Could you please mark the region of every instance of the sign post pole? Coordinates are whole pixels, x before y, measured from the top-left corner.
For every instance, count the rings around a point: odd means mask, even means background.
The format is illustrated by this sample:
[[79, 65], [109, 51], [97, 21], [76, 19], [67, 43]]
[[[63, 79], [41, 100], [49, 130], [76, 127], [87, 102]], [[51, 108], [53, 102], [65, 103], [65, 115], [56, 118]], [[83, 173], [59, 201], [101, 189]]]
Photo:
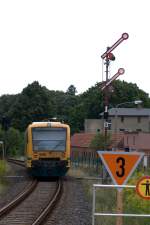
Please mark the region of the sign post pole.
[[[123, 212], [123, 193], [122, 188], [121, 190], [117, 190], [117, 212], [118, 214], [122, 214]], [[123, 218], [120, 216], [118, 216], [116, 220], [116, 225], [122, 225], [123, 223]]]

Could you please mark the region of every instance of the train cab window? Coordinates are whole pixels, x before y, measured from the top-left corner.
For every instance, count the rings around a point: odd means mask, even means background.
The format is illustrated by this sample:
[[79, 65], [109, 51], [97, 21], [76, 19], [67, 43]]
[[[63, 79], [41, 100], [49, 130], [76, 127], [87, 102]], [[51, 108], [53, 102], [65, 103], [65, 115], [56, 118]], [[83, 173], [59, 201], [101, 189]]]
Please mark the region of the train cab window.
[[33, 150], [36, 151], [65, 151], [66, 147], [66, 140], [67, 134], [66, 128], [52, 128], [54, 127], [48, 128], [50, 127], [45, 128], [41, 128], [37, 127], [39, 128], [32, 128], [32, 132]]

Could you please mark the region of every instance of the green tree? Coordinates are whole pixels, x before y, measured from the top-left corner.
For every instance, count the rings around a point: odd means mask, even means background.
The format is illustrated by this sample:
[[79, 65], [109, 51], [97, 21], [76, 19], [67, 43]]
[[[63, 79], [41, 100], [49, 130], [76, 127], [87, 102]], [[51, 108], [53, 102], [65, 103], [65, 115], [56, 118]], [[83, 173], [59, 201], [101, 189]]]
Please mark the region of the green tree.
[[36, 81], [24, 88], [21, 94], [19, 95], [17, 100], [13, 106], [11, 111], [10, 116], [12, 119], [12, 126], [22, 131], [24, 131], [28, 124], [34, 121], [41, 120], [46, 118], [44, 117], [53, 117], [53, 108], [51, 100], [49, 97], [49, 93], [47, 89], [46, 88], [41, 86], [38, 82], [36, 82]]
[[[114, 106], [122, 102], [128, 102], [133, 101], [139, 99], [143, 101], [143, 102], [142, 106], [145, 107], [149, 108], [150, 106], [150, 99], [147, 93], [140, 89], [139, 89], [137, 85], [132, 83], [128, 83], [124, 81], [117, 80], [113, 82], [114, 91], [111, 96], [110, 99], [110, 104]], [[131, 105], [127, 107], [134, 107], [136, 106], [131, 104]]]
[[24, 153], [24, 133], [22, 133], [18, 130], [12, 127], [7, 131], [2, 130], [0, 126], [0, 141], [3, 141], [5, 145], [5, 150], [7, 155], [12, 155], [10, 156], [19, 155], [23, 155]]
[[106, 138], [104, 133], [102, 133], [98, 132], [95, 136], [91, 142], [90, 147], [91, 147], [97, 150], [107, 150], [109, 149], [112, 142], [112, 138], [110, 133], [107, 134], [107, 136]]
[[10, 111], [12, 107], [17, 99], [18, 95], [2, 95], [0, 98], [0, 117], [7, 116], [9, 111]]
[[71, 95], [75, 95], [77, 92], [77, 90], [75, 86], [74, 85], [70, 85], [67, 90], [66, 93], [67, 94]]
[[87, 114], [86, 113], [84, 106], [84, 105], [85, 104], [81, 103], [74, 106], [75, 107], [70, 108], [68, 122], [71, 127], [71, 132], [72, 134], [76, 132], [80, 132], [84, 130], [84, 119], [85, 119]]
[[14, 128], [11, 127], [6, 133], [6, 149], [7, 155], [14, 156], [19, 155], [23, 155], [24, 153], [24, 141], [23, 134]]
[[[81, 132], [84, 128], [84, 120], [89, 118], [99, 118], [99, 114], [104, 111], [104, 97], [101, 91], [99, 82], [97, 83], [86, 91], [76, 96], [76, 88], [73, 84], [69, 86], [66, 92], [60, 91], [49, 90], [45, 87], [40, 85], [36, 80], [34, 82], [25, 87], [21, 93], [16, 95], [2, 95], [0, 98], [0, 119], [5, 116], [11, 120], [11, 126], [22, 131], [24, 131], [28, 124], [33, 121], [47, 119], [44, 117], [50, 117], [48, 118], [57, 117], [59, 121], [63, 120], [65, 122], [70, 124], [72, 132]], [[143, 107], [150, 108], [150, 99], [147, 93], [142, 90], [138, 88], [136, 84], [128, 83], [124, 81], [117, 80], [112, 83], [114, 90], [109, 97], [109, 106], [113, 107], [122, 102], [133, 101], [139, 99], [143, 101]], [[131, 104], [130, 107], [136, 107]]]
[[80, 98], [80, 103], [84, 104], [84, 107], [86, 112], [86, 116], [88, 116], [85, 118], [99, 118], [99, 113], [103, 111], [103, 96], [98, 83], [95, 86], [90, 88], [85, 92], [79, 96]]

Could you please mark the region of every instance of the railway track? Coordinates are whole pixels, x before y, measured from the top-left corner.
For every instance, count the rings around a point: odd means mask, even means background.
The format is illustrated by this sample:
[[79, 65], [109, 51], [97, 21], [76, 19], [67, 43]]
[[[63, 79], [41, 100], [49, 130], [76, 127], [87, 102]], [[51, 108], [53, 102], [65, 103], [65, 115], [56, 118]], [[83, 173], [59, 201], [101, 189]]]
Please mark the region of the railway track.
[[25, 167], [25, 162], [22, 160], [20, 160], [9, 158], [8, 157], [7, 161], [14, 164], [18, 164], [17, 165]]
[[3, 209], [1, 209], [1, 214], [2, 216], [0, 220], [0, 224], [3, 225], [8, 224], [15, 225], [19, 224], [24, 225], [28, 224], [34, 225], [38, 225], [42, 223], [46, 216], [50, 213], [57, 202], [60, 196], [62, 185], [61, 181], [60, 180], [57, 182], [37, 182], [37, 185], [32, 192], [28, 196], [28, 197], [23, 200], [23, 202], [21, 198], [21, 203], [18, 204], [18, 202], [17, 202], [17, 206], [13, 204], [14, 205], [10, 207], [11, 203]]
[[[18, 206], [14, 206], [12, 210], [8, 210], [8, 212], [0, 217], [0, 225], [4, 225], [8, 224], [15, 225], [47, 225], [56, 225], [54, 224], [62, 225], [66, 225], [70, 224], [74, 225], [79, 224], [85, 224], [90, 225], [92, 218], [90, 217], [92, 208], [90, 204], [86, 200], [84, 195], [83, 188], [80, 181], [79, 181], [74, 178], [68, 177], [63, 178], [63, 192], [60, 191], [62, 186], [60, 182], [60, 188], [57, 189], [58, 183], [55, 181], [51, 182], [44, 181], [46, 182], [38, 182], [38, 183], [34, 191], [26, 197], [22, 203], [18, 203]], [[23, 173], [23, 177], [19, 178], [10, 178], [15, 180], [17, 189], [19, 190], [17, 193], [21, 190], [23, 190], [25, 186], [29, 185], [28, 178], [30, 182], [32, 180]], [[23, 167], [17, 170], [17, 174], [22, 175], [19, 171], [25, 171]], [[7, 203], [9, 199], [13, 199], [15, 195], [8, 195]], [[13, 167], [17, 169], [17, 166]], [[15, 191], [15, 188], [11, 189]], [[53, 207], [55, 209], [52, 211]], [[61, 199], [58, 197], [61, 196]], [[7, 194], [11, 192], [9, 191]], [[1, 204], [2, 206], [5, 204]]]
[[36, 188], [37, 184], [37, 180], [35, 180], [31, 182], [27, 187], [28, 188], [24, 188], [26, 189], [24, 190], [17, 196], [16, 197], [16, 198], [6, 205], [0, 209], [0, 218], [8, 213], [20, 203]]
[[[62, 186], [62, 182], [61, 180], [53, 181], [54, 182], [47, 181], [40, 182], [42, 181], [40, 181], [35, 180], [30, 183], [31, 184], [11, 202], [2, 208], [0, 210], [0, 225], [10, 224], [13, 225], [28, 225], [37, 225], [42, 224], [48, 214], [50, 215], [59, 198], [61, 194]], [[18, 162], [14, 162], [17, 163], [18, 165]]]

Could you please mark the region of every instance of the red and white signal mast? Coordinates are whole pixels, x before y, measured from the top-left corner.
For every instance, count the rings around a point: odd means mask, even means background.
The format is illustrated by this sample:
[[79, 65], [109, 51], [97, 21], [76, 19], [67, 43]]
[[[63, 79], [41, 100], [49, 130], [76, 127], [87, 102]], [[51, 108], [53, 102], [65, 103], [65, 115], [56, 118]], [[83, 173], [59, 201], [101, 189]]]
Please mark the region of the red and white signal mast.
[[101, 55], [101, 57], [104, 61], [105, 59], [104, 63], [106, 66], [106, 79], [101, 88], [102, 91], [104, 91], [104, 103], [105, 107], [104, 114], [104, 120], [105, 137], [105, 141], [107, 140], [107, 136], [108, 122], [108, 107], [109, 103], [108, 102], [109, 99], [108, 98], [109, 88], [112, 82], [119, 76], [123, 74], [124, 74], [125, 70], [122, 68], [118, 69], [117, 73], [111, 78], [109, 79], [108, 77], [110, 61], [114, 61], [115, 59], [115, 57], [112, 52], [115, 48], [125, 40], [127, 40], [129, 37], [128, 33], [123, 33], [120, 38], [119, 38], [117, 42], [114, 43], [111, 47], [107, 47], [107, 48], [106, 52]]

